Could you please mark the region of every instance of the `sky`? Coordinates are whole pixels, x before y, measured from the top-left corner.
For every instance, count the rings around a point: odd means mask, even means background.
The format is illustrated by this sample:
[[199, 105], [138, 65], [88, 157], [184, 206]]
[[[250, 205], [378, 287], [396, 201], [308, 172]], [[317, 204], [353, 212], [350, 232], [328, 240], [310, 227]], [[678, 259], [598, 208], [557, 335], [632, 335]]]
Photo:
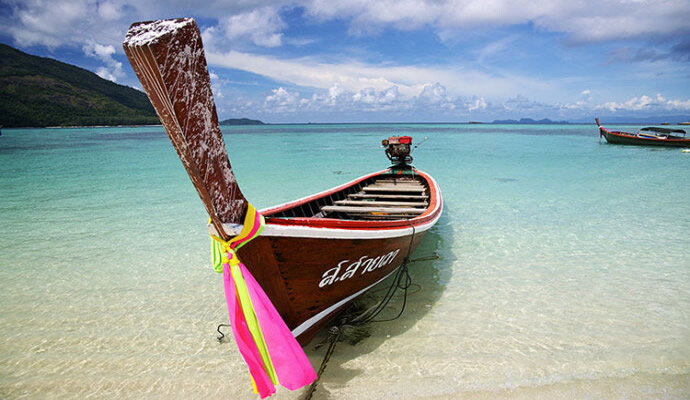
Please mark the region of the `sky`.
[[179, 17], [194, 17], [201, 30], [219, 118], [258, 118], [265, 122], [461, 122], [529, 118], [590, 122], [595, 116], [613, 118], [667, 116], [680, 116], [690, 120], [690, 0], [294, 0], [210, 0], [194, 1], [172, 0], [0, 0], [0, 41], [31, 54], [54, 58], [89, 70], [116, 83], [142, 89], [123, 52], [122, 42], [132, 22]]

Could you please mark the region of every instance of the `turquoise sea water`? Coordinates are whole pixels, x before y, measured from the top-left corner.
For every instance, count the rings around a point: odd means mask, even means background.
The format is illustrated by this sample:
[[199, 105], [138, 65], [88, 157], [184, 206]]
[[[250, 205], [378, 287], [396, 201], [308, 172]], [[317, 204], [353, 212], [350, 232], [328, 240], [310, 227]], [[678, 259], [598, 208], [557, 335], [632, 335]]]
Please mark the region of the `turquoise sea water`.
[[[390, 134], [411, 134], [416, 142], [429, 137], [414, 153], [416, 166], [436, 177], [445, 198], [445, 213], [413, 257], [436, 255], [440, 258], [410, 265], [414, 284], [405, 314], [398, 320], [369, 326], [370, 336], [356, 345], [339, 343], [313, 399], [583, 399], [690, 398], [690, 155], [677, 150], [600, 144], [595, 125], [279, 125], [223, 128], [233, 168], [246, 196], [260, 209], [303, 196], [385, 167], [388, 162], [378, 144]], [[216, 326], [227, 321], [221, 278], [210, 267], [205, 211], [161, 127], [4, 130], [0, 140], [0, 398], [77, 398], [254, 399], [248, 374], [232, 341], [216, 342]], [[318, 339], [305, 349], [317, 369], [326, 349], [314, 349]], [[299, 399], [304, 393], [279, 389], [277, 399]], [[633, 131], [639, 127], [612, 126]]]

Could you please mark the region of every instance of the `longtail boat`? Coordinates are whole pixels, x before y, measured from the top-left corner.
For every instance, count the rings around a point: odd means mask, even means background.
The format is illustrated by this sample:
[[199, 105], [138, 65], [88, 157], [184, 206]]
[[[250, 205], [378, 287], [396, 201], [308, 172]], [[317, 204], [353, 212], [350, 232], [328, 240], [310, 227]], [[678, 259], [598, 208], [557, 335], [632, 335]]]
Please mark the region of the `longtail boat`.
[[599, 119], [595, 118], [600, 134], [600, 138], [604, 137], [608, 143], [618, 144], [633, 145], [665, 146], [672, 147], [690, 147], [690, 138], [685, 137], [686, 132], [681, 129], [674, 129], [654, 127], [648, 127], [640, 129], [638, 133], [633, 133], [618, 131], [613, 131], [601, 126]]
[[[256, 212], [242, 193], [232, 171], [218, 120], [199, 29], [192, 18], [134, 23], [130, 28], [122, 46], [159, 117], [210, 217], [209, 230], [221, 251], [227, 299], [232, 321], [236, 300], [241, 300], [240, 286], [234, 272], [238, 261], [253, 277], [244, 279], [252, 293], [254, 278], [293, 336], [302, 346], [308, 343], [318, 331], [357, 297], [400, 270], [426, 233], [440, 218], [443, 207], [441, 192], [433, 177], [411, 166], [411, 136], [392, 136], [382, 142], [392, 166], [313, 195]], [[233, 331], [241, 351], [243, 343], [236, 337], [244, 332]], [[251, 359], [243, 352], [251, 370]]]

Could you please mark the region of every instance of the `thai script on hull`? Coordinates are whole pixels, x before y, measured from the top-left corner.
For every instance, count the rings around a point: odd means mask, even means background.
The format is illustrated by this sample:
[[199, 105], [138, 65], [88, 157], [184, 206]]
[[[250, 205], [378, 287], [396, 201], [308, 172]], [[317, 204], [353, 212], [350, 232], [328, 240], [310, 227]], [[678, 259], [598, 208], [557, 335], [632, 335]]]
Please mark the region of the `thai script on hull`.
[[351, 260], [347, 259], [340, 261], [336, 267], [329, 269], [325, 271], [319, 284], [320, 288], [352, 278], [360, 271], [360, 275], [372, 272], [387, 265], [391, 264], [401, 249], [397, 249], [371, 259], [368, 255], [362, 256], [351, 264], [347, 265]]

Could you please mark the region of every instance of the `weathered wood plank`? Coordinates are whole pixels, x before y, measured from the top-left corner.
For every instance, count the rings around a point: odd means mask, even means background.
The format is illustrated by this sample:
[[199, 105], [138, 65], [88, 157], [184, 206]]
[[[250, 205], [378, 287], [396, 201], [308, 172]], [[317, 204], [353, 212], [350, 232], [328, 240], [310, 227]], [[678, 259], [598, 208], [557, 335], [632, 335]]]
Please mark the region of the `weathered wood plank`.
[[334, 201], [336, 205], [353, 206], [395, 206], [418, 207], [424, 207], [428, 206], [428, 202], [417, 202], [395, 201], [367, 201], [345, 200]]
[[404, 187], [419, 188], [423, 188], [424, 186], [423, 185], [405, 184], [382, 184], [377, 183], [373, 184], [367, 185], [367, 187]]
[[425, 200], [430, 197], [427, 195], [405, 195], [385, 194], [363, 193], [348, 194], [349, 198], [361, 198], [384, 199], [400, 199], [421, 200]]
[[425, 191], [425, 187], [404, 187], [400, 186], [394, 187], [396, 186], [390, 187], [379, 187], [367, 186], [362, 189], [366, 192], [372, 192], [376, 191], [381, 192], [402, 192], [421, 193]]
[[408, 214], [422, 214], [426, 209], [408, 208], [378, 207], [359, 207], [337, 206], [324, 206], [321, 211], [330, 212], [357, 213], [371, 213], [394, 214], [399, 214], [403, 213]]
[[389, 180], [377, 180], [373, 183], [376, 185], [400, 185], [419, 186], [423, 186], [421, 182], [417, 181], [403, 181], [397, 180], [399, 181]]

